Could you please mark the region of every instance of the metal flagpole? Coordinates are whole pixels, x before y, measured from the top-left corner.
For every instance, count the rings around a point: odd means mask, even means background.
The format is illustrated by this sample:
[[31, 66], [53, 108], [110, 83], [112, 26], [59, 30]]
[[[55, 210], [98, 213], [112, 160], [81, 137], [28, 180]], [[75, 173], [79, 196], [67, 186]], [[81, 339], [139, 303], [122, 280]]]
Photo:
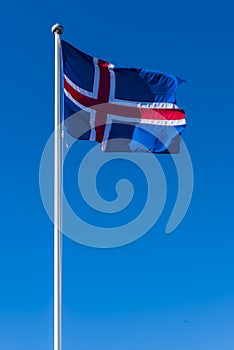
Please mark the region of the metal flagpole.
[[61, 176], [60, 162], [61, 158], [60, 139], [61, 135], [60, 130], [60, 36], [63, 32], [63, 27], [57, 23], [51, 28], [55, 36], [55, 93], [54, 138], [54, 350], [62, 350], [62, 234], [60, 224], [61, 226], [61, 200], [60, 196]]

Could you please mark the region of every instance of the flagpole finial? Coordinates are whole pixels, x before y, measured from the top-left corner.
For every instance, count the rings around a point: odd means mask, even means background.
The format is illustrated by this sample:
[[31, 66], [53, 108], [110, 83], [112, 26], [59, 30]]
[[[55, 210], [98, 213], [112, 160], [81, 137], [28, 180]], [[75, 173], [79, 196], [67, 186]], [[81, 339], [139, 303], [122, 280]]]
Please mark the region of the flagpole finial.
[[56, 23], [56, 24], [52, 26], [51, 30], [55, 35], [55, 33], [59, 34], [59, 35], [63, 33], [64, 29], [63, 26], [58, 23]]

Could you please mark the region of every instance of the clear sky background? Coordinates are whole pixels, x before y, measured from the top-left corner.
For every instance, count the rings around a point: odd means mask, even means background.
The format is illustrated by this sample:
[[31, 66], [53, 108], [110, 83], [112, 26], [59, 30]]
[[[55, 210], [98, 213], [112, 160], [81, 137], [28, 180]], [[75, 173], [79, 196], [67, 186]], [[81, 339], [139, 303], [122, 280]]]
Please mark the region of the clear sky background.
[[[191, 154], [195, 177], [194, 195], [189, 210], [180, 226], [170, 236], [163, 233], [177, 194], [176, 172], [171, 160], [159, 157], [168, 181], [168, 196], [165, 208], [157, 224], [143, 237], [130, 245], [108, 250], [96, 249], [80, 245], [64, 238], [64, 292], [63, 296], [64, 350], [127, 350], [131, 349], [164, 350], [233, 350], [234, 301], [233, 172], [233, 93], [234, 89], [233, 4], [231, 0], [189, 2], [184, 0], [161, 2], [147, 0], [143, 2], [128, 0], [115, 2], [77, 1], [6, 1], [1, 8], [1, 174], [0, 314], [0, 348], [6, 350], [51, 350], [53, 345], [53, 228], [41, 201], [38, 181], [40, 158], [46, 142], [53, 130], [54, 38], [50, 30], [52, 25], [58, 21], [66, 28], [62, 38], [88, 53], [122, 66], [141, 67], [163, 71], [177, 75], [187, 80], [178, 90], [178, 104], [186, 110], [188, 125], [184, 134], [184, 139]], [[107, 176], [104, 171], [111, 172], [111, 168], [103, 168], [99, 183], [101, 193], [108, 198], [105, 188]], [[136, 179], [135, 169], [121, 164], [121, 176]], [[145, 184], [136, 190], [138, 211], [146, 191]], [[66, 193], [76, 205], [71, 193], [75, 179]], [[96, 223], [106, 225], [105, 215]], [[127, 219], [128, 211], [122, 218], [124, 223]], [[81, 214], [89, 217], [88, 209]], [[71, 156], [76, 159], [74, 151]]]

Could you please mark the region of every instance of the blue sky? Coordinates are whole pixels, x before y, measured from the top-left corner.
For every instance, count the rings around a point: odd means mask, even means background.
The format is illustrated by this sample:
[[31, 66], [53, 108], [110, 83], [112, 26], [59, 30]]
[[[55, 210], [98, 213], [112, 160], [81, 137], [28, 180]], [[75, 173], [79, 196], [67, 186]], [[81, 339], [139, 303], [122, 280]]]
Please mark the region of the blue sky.
[[[176, 173], [170, 158], [159, 157], [168, 181], [168, 197], [163, 213], [155, 226], [139, 240], [121, 248], [105, 250], [83, 246], [64, 238], [64, 293], [63, 297], [64, 349], [92, 349], [203, 350], [230, 350], [234, 348], [233, 324], [234, 320], [233, 243], [233, 132], [234, 128], [232, 102], [234, 87], [233, 50], [233, 5], [231, 1], [216, 2], [206, 1], [170, 1], [165, 3], [147, 0], [141, 3], [130, 1], [109, 2], [43, 1], [35, 3], [27, 1], [4, 3], [1, 13], [1, 97], [1, 194], [0, 297], [0, 347], [7, 350], [52, 349], [53, 333], [53, 226], [44, 210], [39, 191], [39, 168], [42, 151], [53, 129], [54, 39], [50, 29], [58, 20], [65, 28], [63, 38], [87, 53], [110, 61], [118, 65], [156, 69], [177, 75], [187, 80], [188, 84], [181, 85], [177, 95], [179, 105], [186, 110], [188, 126], [183, 136], [192, 158], [195, 177], [193, 198], [188, 212], [180, 226], [169, 236], [164, 233], [176, 196]], [[121, 176], [124, 171], [134, 180], [134, 168], [121, 164]], [[146, 197], [144, 184], [136, 193], [138, 204]], [[108, 197], [103, 186], [109, 186], [99, 179], [100, 192]], [[97, 223], [105, 225], [105, 215]], [[67, 189], [67, 195], [71, 197], [72, 187]], [[71, 158], [76, 162], [76, 156], [74, 151]], [[129, 218], [123, 214], [123, 221]], [[90, 216], [86, 210], [83, 215]]]

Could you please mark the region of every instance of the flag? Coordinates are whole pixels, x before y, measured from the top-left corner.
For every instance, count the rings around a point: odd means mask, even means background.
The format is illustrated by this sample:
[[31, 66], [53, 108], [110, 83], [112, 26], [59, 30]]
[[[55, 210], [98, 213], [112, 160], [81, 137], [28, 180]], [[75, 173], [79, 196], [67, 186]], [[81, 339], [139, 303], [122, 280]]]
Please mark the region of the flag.
[[100, 143], [103, 151], [121, 151], [167, 153], [180, 153], [180, 136], [186, 125], [185, 112], [176, 105], [176, 89], [182, 79], [166, 73], [139, 68], [125, 68], [117, 67], [106, 61], [91, 56], [79, 50], [63, 40], [61, 43], [62, 49], [64, 84], [64, 120], [68, 133], [74, 137], [83, 140], [92, 140]]

